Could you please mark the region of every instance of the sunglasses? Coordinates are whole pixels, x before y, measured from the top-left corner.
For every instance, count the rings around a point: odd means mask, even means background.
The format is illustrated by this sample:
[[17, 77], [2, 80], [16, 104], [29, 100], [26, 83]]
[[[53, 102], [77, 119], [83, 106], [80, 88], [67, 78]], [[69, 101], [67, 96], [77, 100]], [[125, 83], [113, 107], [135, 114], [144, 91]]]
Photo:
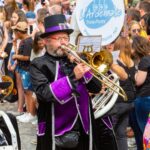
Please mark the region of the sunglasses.
[[133, 29], [132, 32], [134, 33], [138, 32], [139, 34], [141, 30], [139, 29]]

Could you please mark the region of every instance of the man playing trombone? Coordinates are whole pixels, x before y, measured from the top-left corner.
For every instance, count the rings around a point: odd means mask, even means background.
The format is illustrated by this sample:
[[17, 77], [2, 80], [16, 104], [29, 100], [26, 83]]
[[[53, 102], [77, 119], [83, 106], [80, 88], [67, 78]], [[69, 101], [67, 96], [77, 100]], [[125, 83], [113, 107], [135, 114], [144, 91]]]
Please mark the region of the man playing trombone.
[[[39, 105], [37, 114], [38, 118], [38, 133], [37, 150], [65, 150], [68, 148], [75, 150], [97, 150], [97, 146], [99, 142], [96, 135], [97, 130], [94, 127], [94, 118], [90, 100], [88, 92], [94, 93], [98, 93], [101, 89], [101, 83], [96, 79], [92, 75], [89, 71], [90, 69], [88, 66], [80, 62], [76, 64], [71, 62], [66, 55], [66, 51], [62, 49], [62, 45], [67, 46], [69, 43], [69, 34], [73, 32], [73, 30], [69, 28], [64, 15], [59, 14], [46, 17], [44, 21], [45, 25], [45, 33], [41, 34], [41, 38], [44, 38], [46, 47], [46, 53], [43, 57], [35, 58], [32, 62], [30, 71], [31, 75], [31, 79], [33, 86], [34, 91], [37, 97]], [[76, 142], [71, 144], [67, 141], [71, 138]], [[66, 142], [64, 147], [62, 140]]]

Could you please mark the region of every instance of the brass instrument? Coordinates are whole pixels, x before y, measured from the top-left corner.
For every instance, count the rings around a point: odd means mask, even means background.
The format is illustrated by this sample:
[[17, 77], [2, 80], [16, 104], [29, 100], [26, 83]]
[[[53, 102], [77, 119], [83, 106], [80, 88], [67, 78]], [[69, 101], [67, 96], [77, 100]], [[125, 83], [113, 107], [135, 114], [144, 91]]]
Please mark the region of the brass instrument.
[[[112, 87], [115, 89], [115, 93], [114, 91], [110, 91], [109, 88], [110, 87], [106, 88], [105, 87], [105, 92], [101, 92], [93, 97], [92, 100], [92, 104], [94, 112], [95, 119], [96, 118], [98, 118], [104, 115], [109, 111], [110, 111], [116, 102], [118, 97], [119, 88], [115, 87]], [[113, 82], [119, 86], [119, 80], [118, 76], [114, 73], [112, 73], [107, 77]]]
[[91, 65], [93, 67], [99, 72], [103, 74], [107, 73], [110, 68], [110, 67], [113, 62], [113, 58], [111, 53], [105, 50], [101, 50], [100, 52], [97, 52], [93, 54], [94, 53], [84, 52], [83, 51], [83, 55], [85, 55], [88, 61]]
[[[17, 94], [17, 90], [15, 89], [14, 88], [14, 82], [12, 78], [9, 76], [5, 75], [4, 76], [1, 72], [0, 75], [2, 82], [9, 82], [10, 84], [11, 85], [7, 88], [1, 90], [1, 94], [3, 95], [3, 99], [4, 98], [8, 96], [12, 93], [15, 95]], [[7, 53], [3, 51], [3, 52], [0, 53], [0, 59], [4, 59], [9, 56], [8, 55]]]
[[[75, 52], [77, 51], [72, 50], [72, 48], [69, 47], [74, 47], [76, 47], [71, 44], [71, 46], [70, 45], [68, 46], [62, 45], [61, 48], [65, 50], [68, 54], [73, 55], [77, 60], [76, 59], [77, 64], [79, 62], [85, 63], [84, 64], [91, 68], [92, 74], [92, 75], [102, 83], [109, 88], [109, 90], [114, 92], [118, 94], [122, 97], [123, 97], [124, 100], [127, 101], [127, 96], [124, 90], [117, 84], [113, 82], [113, 81], [103, 74], [104, 73], [109, 70], [112, 63], [112, 57], [111, 53], [110, 53], [107, 51], [103, 50], [94, 54], [91, 58], [91, 56], [89, 57], [90, 59], [90, 64], [85, 61], [86, 60], [81, 59], [77, 53]], [[101, 71], [99, 71], [99, 69], [100, 67], [101, 69]], [[103, 71], [102, 69], [103, 67], [104, 69]], [[117, 90], [115, 89], [119, 89], [119, 91]], [[73, 48], [74, 49], [76, 48]]]
[[15, 93], [18, 91], [15, 91], [14, 87], [14, 83], [12, 78], [8, 76], [4, 75], [2, 77], [1, 75], [2, 82], [10, 82], [11, 83], [9, 87], [5, 89], [1, 90], [1, 94], [5, 95], [3, 96], [5, 97], [9, 96], [11, 93], [11, 92]]

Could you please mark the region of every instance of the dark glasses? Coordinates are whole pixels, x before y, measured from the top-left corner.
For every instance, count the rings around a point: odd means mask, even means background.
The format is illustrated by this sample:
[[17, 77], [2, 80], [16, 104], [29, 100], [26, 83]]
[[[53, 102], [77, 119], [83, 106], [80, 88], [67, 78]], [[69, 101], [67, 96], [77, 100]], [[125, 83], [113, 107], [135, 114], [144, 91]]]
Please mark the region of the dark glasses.
[[134, 33], [138, 32], [139, 34], [141, 30], [139, 29], [133, 29], [132, 32]]

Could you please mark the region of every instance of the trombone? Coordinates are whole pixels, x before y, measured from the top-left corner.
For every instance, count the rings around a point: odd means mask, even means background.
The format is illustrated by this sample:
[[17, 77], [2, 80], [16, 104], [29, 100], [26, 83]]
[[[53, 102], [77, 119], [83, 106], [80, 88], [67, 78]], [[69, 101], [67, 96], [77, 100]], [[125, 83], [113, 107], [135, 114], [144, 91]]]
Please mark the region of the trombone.
[[[108, 68], [109, 63], [111, 62], [112, 54], [107, 51], [103, 50], [99, 52], [96, 53], [96, 57], [95, 55], [91, 56], [94, 57], [89, 60], [92, 61], [92, 64], [96, 63], [95, 64], [97, 65], [91, 65], [81, 58], [80, 57], [76, 52], [75, 50], [76, 48], [77, 47], [71, 44], [67, 45], [69, 46], [61, 45], [61, 48], [67, 52], [67, 54], [69, 54], [75, 57], [76, 59], [76, 63], [83, 63], [89, 67], [90, 67], [92, 71], [92, 75], [101, 82], [113, 91], [120, 95], [126, 102], [127, 100], [127, 96], [124, 90], [119, 86], [115, 83], [110, 80], [112, 79], [110, 79], [102, 73], [97, 69], [96, 70], [95, 66], [99, 66], [99, 62], [103, 67], [101, 68], [103, 68], [108, 71], [109, 70], [105, 68]], [[109, 62], [105, 62], [106, 56], [106, 55], [111, 57], [111, 58], [107, 60]], [[102, 61], [106, 63], [101, 63], [100, 60], [104, 60]], [[118, 92], [116, 89], [117, 87], [119, 90]], [[100, 59], [98, 59], [98, 56], [100, 56]]]

